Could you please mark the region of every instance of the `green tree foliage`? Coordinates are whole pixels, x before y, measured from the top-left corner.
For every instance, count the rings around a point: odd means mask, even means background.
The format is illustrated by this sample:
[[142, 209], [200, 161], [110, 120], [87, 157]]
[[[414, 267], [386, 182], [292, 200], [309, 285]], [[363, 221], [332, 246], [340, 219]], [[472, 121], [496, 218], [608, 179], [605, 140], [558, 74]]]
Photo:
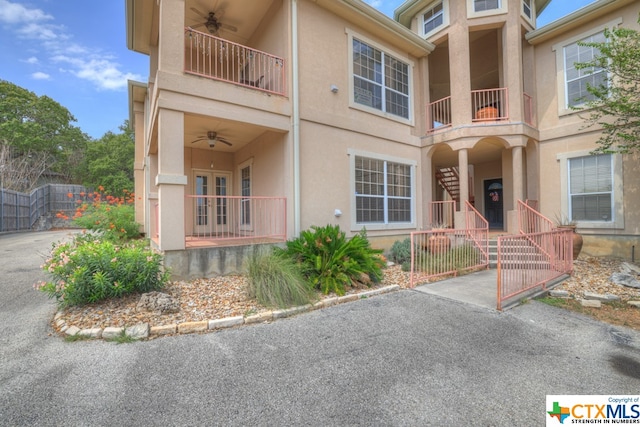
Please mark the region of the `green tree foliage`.
[[626, 28], [605, 29], [605, 41], [598, 43], [582, 43], [582, 45], [597, 48], [600, 53], [592, 61], [576, 64], [577, 68], [587, 70], [597, 68], [604, 69], [607, 74], [606, 84], [601, 86], [588, 88], [594, 99], [586, 103], [586, 107], [589, 111], [585, 118], [588, 126], [599, 125], [604, 130], [598, 142], [599, 147], [593, 153], [610, 153], [614, 152], [625, 153], [640, 151], [640, 31]]
[[[47, 96], [40, 96], [5, 80], [0, 80], [0, 146], [4, 155], [2, 159], [3, 168], [2, 173], [4, 184], [11, 183], [17, 186], [16, 190], [25, 191], [36, 185], [40, 175], [46, 172], [57, 172], [70, 181], [74, 164], [78, 163], [89, 137], [78, 128], [72, 125], [76, 120], [68, 110]], [[35, 175], [25, 172], [34, 170], [39, 172]], [[46, 170], [39, 166], [46, 163]]]
[[85, 155], [85, 160], [78, 170], [80, 180], [86, 187], [93, 188], [103, 187], [106, 192], [118, 197], [126, 195], [125, 190], [132, 191], [134, 187], [133, 169], [135, 149], [135, 141], [133, 132], [129, 128], [127, 120], [119, 129], [123, 132], [118, 134], [107, 132], [103, 137], [88, 144]]

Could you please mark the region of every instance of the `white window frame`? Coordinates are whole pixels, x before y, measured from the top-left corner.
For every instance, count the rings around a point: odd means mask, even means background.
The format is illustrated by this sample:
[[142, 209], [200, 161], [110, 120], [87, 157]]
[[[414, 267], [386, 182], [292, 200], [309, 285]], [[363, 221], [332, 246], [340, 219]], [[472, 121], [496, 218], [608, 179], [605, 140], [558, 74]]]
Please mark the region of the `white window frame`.
[[507, 13], [508, 11], [508, 0], [498, 0], [498, 8], [481, 11], [476, 12], [475, 7], [475, 0], [467, 0], [467, 17], [470, 18], [489, 16]]
[[622, 18], [618, 18], [598, 26], [594, 27], [588, 31], [579, 34], [571, 38], [565, 40], [552, 46], [552, 50], [556, 52], [556, 80], [557, 86], [556, 90], [558, 101], [558, 116], [564, 116], [577, 113], [578, 111], [569, 107], [567, 97], [567, 82], [565, 68], [565, 48], [587, 38], [602, 32], [607, 28], [611, 29], [618, 26], [622, 23]]
[[[424, 9], [419, 13], [419, 17], [420, 32], [423, 37], [426, 38], [436, 33], [449, 25], [449, 0], [439, 0], [434, 2]], [[429, 31], [425, 31], [425, 26], [428, 21], [433, 21], [437, 15], [442, 17], [442, 23], [436, 26]], [[424, 15], [432, 10], [439, 5], [443, 6], [440, 14], [433, 16], [428, 20], [425, 20]]]
[[[624, 216], [623, 165], [622, 155], [618, 154], [610, 154], [612, 163], [612, 217], [610, 221], [575, 221], [577, 228], [592, 229], [624, 229]], [[561, 205], [561, 217], [566, 218], [571, 218], [571, 204], [569, 168], [569, 159], [591, 156], [591, 150], [582, 150], [578, 151], [558, 154], [556, 158], [560, 163]]]
[[[414, 100], [413, 95], [413, 73], [414, 63], [407, 56], [391, 50], [377, 43], [366, 37], [347, 29], [346, 32], [348, 41], [349, 87], [349, 107], [370, 113], [405, 124], [414, 125], [414, 121], [413, 104]], [[354, 73], [353, 60], [354, 55], [353, 48], [353, 43], [354, 39], [371, 47], [383, 53], [382, 62], [384, 68], [384, 56], [386, 55], [407, 65], [408, 81], [408, 90], [406, 95], [408, 98], [408, 116], [407, 118], [390, 113], [355, 101], [355, 91], [354, 78], [356, 77]], [[386, 86], [382, 83], [382, 93], [384, 98]]]
[[[522, 0], [522, 9], [521, 11], [523, 18], [534, 26], [535, 26], [536, 18], [536, 14], [535, 1], [533, 0]], [[526, 13], [527, 8], [529, 10], [529, 14]]]
[[[238, 222], [240, 230], [245, 231], [251, 231], [252, 229], [253, 215], [251, 203], [250, 199], [247, 201], [240, 199], [240, 205], [238, 211]], [[243, 177], [242, 173], [244, 169], [249, 169], [249, 193], [248, 197], [250, 198], [253, 194], [253, 158], [238, 165], [238, 194], [242, 197], [246, 197], [243, 193]], [[248, 208], [249, 210], [249, 221], [245, 222], [244, 210]]]
[[[364, 227], [368, 230], [386, 230], [409, 229], [415, 229], [417, 218], [416, 208], [417, 162], [414, 160], [390, 156], [364, 151], [349, 149], [348, 152], [350, 164], [350, 182], [351, 204], [351, 230], [356, 231], [360, 230]], [[383, 223], [373, 223], [357, 222], [357, 202], [355, 174], [356, 164], [356, 157], [362, 157], [385, 162], [385, 178], [384, 199], [385, 219]], [[410, 181], [411, 189], [410, 204], [411, 222], [388, 222], [388, 201], [389, 199], [386, 178], [386, 163], [397, 163], [409, 166], [411, 175]]]

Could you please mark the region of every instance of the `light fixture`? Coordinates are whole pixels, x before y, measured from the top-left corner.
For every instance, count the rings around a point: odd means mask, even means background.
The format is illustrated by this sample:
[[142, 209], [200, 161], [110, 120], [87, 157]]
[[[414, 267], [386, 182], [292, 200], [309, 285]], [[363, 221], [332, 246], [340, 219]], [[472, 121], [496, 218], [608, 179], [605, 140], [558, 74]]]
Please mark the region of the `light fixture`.
[[330, 88], [331, 92], [336, 93], [338, 92], [339, 88], [335, 85], [331, 85]]
[[210, 148], [213, 148], [214, 147], [217, 140], [217, 132], [213, 131], [208, 131], [207, 134], [208, 144]]

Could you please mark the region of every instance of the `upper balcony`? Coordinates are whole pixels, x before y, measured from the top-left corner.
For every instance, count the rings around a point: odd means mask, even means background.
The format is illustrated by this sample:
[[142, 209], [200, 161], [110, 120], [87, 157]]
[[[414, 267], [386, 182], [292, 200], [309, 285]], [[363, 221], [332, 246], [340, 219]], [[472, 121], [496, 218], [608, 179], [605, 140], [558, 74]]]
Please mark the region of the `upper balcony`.
[[[471, 91], [471, 125], [482, 125], [500, 123], [507, 123], [511, 122], [509, 105], [508, 100], [508, 88], [496, 88], [492, 89], [475, 90]], [[427, 133], [432, 133], [446, 130], [451, 128], [452, 124], [452, 116], [451, 97], [448, 96], [427, 105], [426, 111], [427, 127]], [[530, 126], [535, 127], [533, 104], [533, 100], [531, 96], [525, 93], [523, 95], [524, 110], [523, 121]]]
[[209, 34], [186, 27], [184, 33], [185, 41], [185, 56], [184, 73], [190, 74], [230, 83], [277, 95], [286, 96], [285, 63], [283, 58]]

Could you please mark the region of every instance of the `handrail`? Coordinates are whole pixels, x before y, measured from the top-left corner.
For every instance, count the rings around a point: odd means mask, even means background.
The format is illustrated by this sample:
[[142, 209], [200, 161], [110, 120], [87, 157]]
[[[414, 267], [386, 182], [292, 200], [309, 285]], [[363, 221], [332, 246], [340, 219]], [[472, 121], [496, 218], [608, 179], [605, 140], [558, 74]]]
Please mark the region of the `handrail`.
[[427, 112], [427, 131], [431, 132], [450, 127], [452, 122], [451, 105], [451, 96], [449, 96], [433, 102], [427, 105], [426, 114]]
[[472, 122], [485, 122], [509, 120], [508, 88], [496, 88], [492, 89], [475, 90], [471, 91], [472, 99], [472, 114], [473, 112]]
[[274, 94], [286, 96], [285, 71], [285, 62], [283, 58], [224, 39], [186, 27], [185, 32], [185, 57], [184, 72], [190, 74], [227, 82]]
[[520, 200], [517, 201], [518, 211], [518, 221], [519, 231], [521, 234], [525, 234], [538, 232], [551, 231], [554, 227], [553, 222], [528, 204]]

